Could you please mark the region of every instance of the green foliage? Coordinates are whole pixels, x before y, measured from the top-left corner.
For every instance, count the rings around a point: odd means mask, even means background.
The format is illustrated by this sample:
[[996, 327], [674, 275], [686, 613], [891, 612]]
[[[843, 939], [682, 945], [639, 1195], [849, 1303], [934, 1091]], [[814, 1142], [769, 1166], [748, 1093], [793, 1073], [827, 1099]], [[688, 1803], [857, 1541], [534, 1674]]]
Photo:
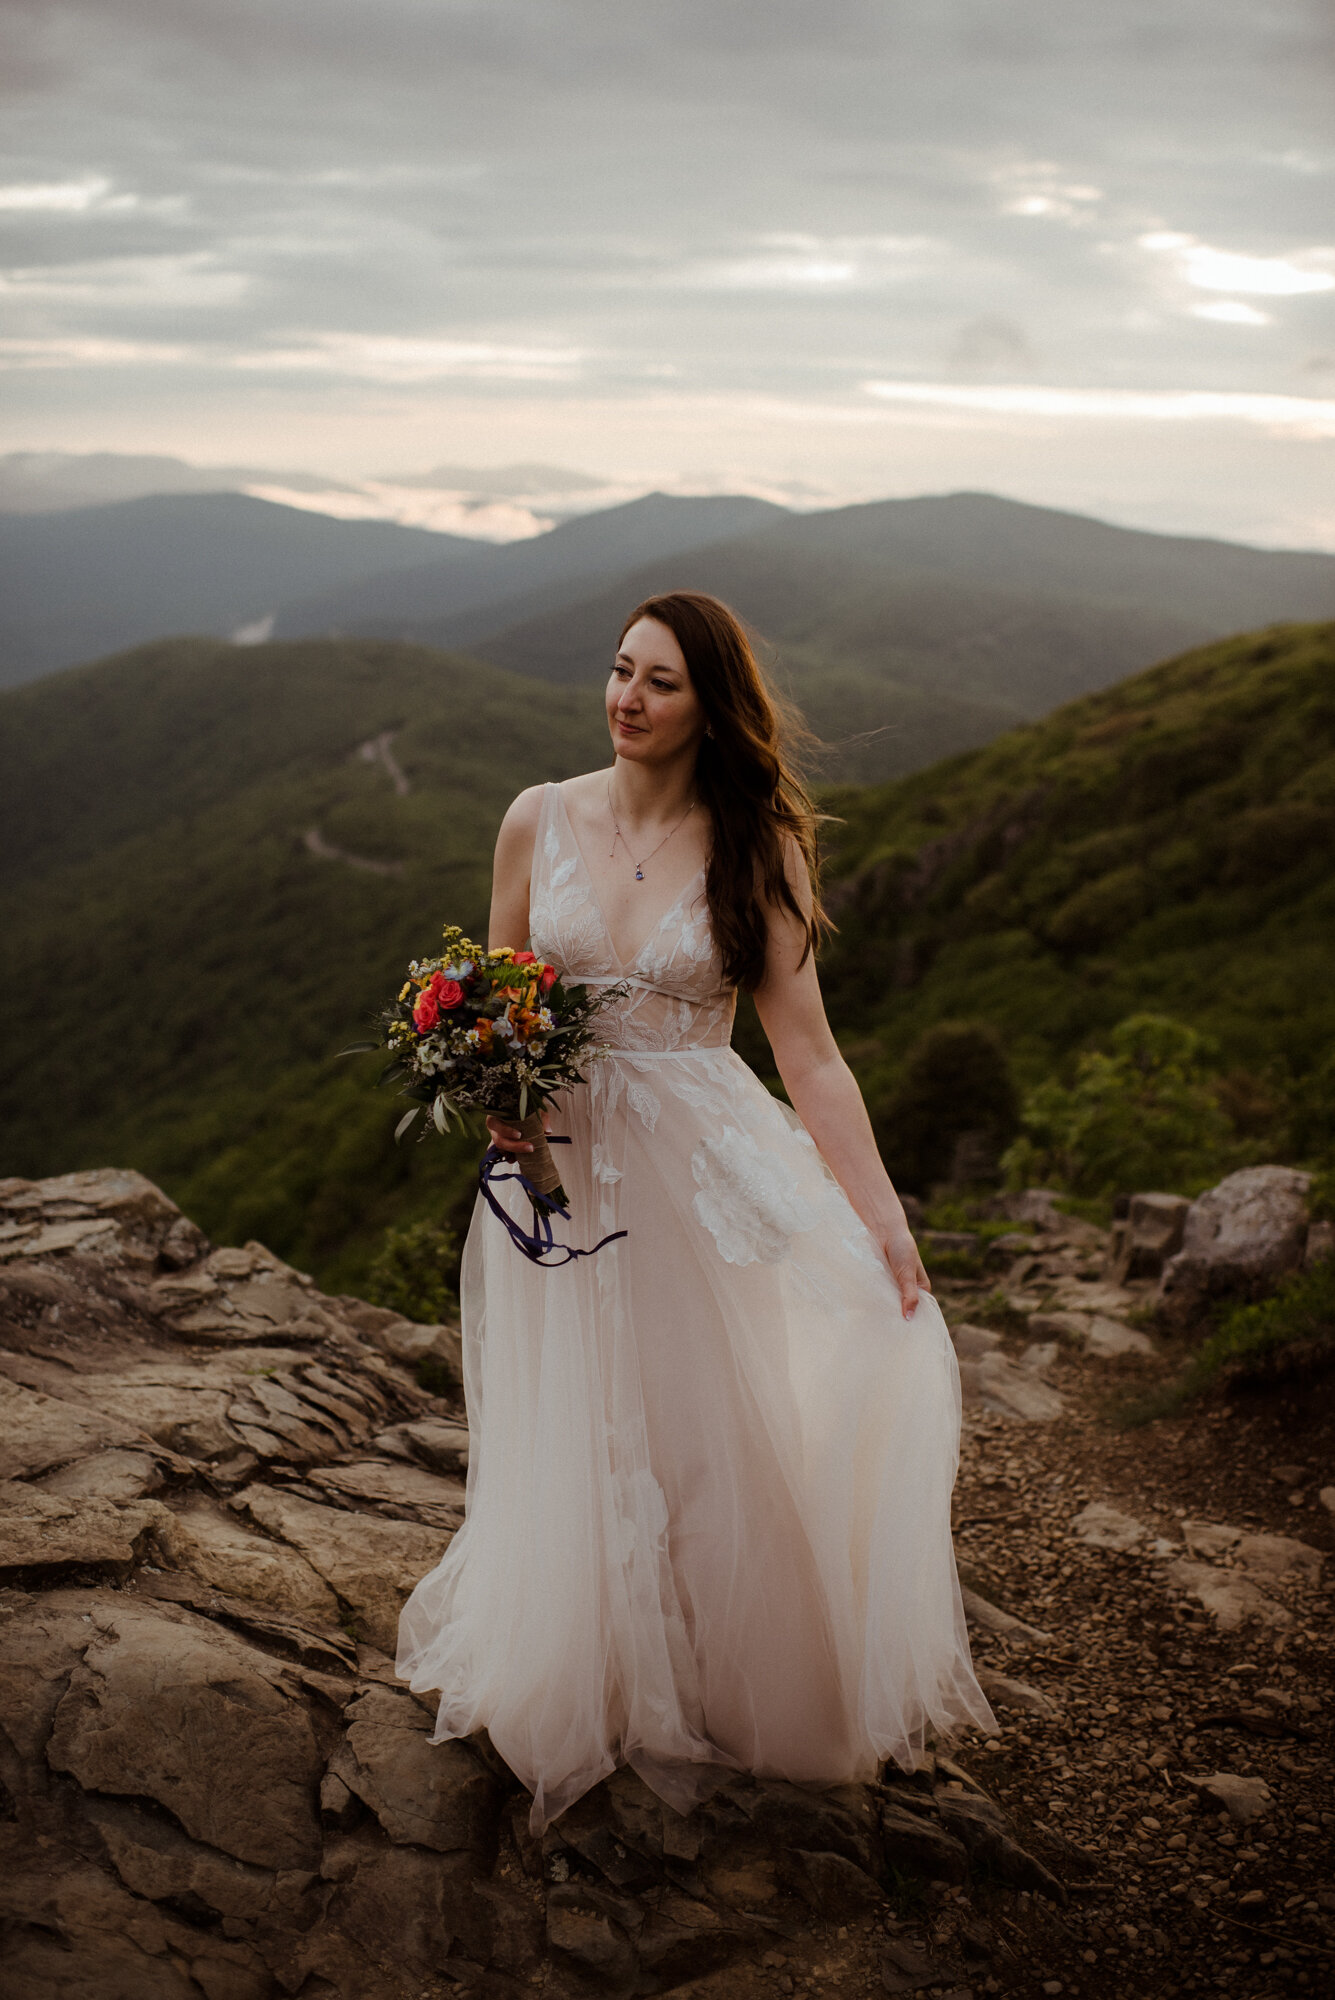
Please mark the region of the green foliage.
[[[111, 1163], [136, 1167], [158, 1182], [220, 1243], [257, 1237], [335, 1291], [361, 1285], [387, 1226], [447, 1213], [470, 1194], [479, 1146], [471, 1136], [394, 1147], [391, 1133], [403, 1106], [372, 1089], [366, 1063], [336, 1063], [335, 1052], [364, 1035], [410, 957], [435, 950], [443, 921], [485, 925], [494, 834], [505, 806], [522, 785], [586, 769], [607, 751], [600, 705], [586, 694], [539, 686], [454, 656], [373, 640], [234, 648], [217, 641], [162, 642], [0, 696], [0, 919], [8, 974], [0, 986], [0, 1171], [34, 1176]], [[400, 796], [384, 764], [362, 753], [386, 731], [411, 790]], [[306, 844], [310, 829], [353, 860], [325, 859]]]
[[386, 1229], [380, 1250], [370, 1264], [360, 1293], [369, 1303], [397, 1312], [407, 1319], [435, 1325], [456, 1314], [459, 1243], [456, 1230], [431, 1221], [421, 1221], [400, 1227]]
[[900, 1084], [907, 1052], [929, 1028], [949, 1020], [987, 1021], [999, 1034], [1016, 1078], [1027, 1091], [1056, 1076], [1069, 1086], [1076, 1056], [1107, 1046], [1115, 1025], [1138, 1012], [1169, 1015], [1217, 1043], [1220, 1075], [1213, 1088], [1230, 1121], [1228, 1137], [1247, 1157], [1321, 1160], [1335, 1116], [1335, 1080], [1323, 1068], [1335, 1043], [1335, 625], [1284, 626], [1200, 648], [893, 785], [841, 790], [832, 802], [842, 824], [828, 829], [827, 899], [840, 930], [822, 957], [822, 982], [831, 1018], [874, 1105], [884, 1104]]
[[1152, 1186], [1176, 1189], [1208, 1184], [1228, 1163], [1230, 1128], [1208, 1079], [1212, 1046], [1194, 1030], [1165, 1016], [1143, 1013], [1128, 1018], [1112, 1032], [1112, 1054], [1092, 1050], [1079, 1058], [1070, 1088], [1050, 1079], [1029, 1093], [1022, 1112], [1022, 1133], [1003, 1160], [1009, 1186], [1058, 1185], [1088, 1198]]
[[1002, 1044], [994, 1029], [981, 1022], [947, 1021], [928, 1029], [910, 1049], [898, 1087], [873, 1112], [873, 1128], [890, 1176], [899, 1188], [925, 1197], [937, 1183], [978, 1183], [992, 1177], [1001, 1154], [1018, 1127], [1019, 1102]]
[[1223, 1373], [1242, 1380], [1308, 1368], [1323, 1368], [1335, 1361], [1335, 1260], [1324, 1260], [1291, 1276], [1274, 1295], [1260, 1302], [1232, 1307], [1192, 1361], [1184, 1385], [1185, 1394], [1195, 1394], [1209, 1387]]

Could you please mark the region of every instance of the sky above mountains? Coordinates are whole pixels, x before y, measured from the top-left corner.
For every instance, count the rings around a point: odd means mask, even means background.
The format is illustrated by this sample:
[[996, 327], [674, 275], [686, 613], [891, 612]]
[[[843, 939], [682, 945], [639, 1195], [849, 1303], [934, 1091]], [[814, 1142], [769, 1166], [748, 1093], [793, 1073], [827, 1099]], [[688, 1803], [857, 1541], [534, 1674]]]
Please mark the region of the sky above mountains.
[[721, 0], [112, 0], [9, 0], [0, 18], [1, 449], [169, 451], [194, 460], [298, 465], [338, 475], [537, 458], [580, 467], [612, 485], [741, 486], [805, 504], [971, 486], [1141, 524], [1335, 548], [1335, 152], [1331, 78], [1335, 23], [1319, 0]]

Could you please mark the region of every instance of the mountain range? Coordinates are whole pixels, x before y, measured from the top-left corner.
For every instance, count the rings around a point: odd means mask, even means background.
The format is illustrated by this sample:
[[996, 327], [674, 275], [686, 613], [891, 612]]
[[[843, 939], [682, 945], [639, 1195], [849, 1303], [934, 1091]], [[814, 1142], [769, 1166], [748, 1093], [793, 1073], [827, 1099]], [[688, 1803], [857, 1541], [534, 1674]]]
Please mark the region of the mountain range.
[[[0, 987], [0, 1172], [32, 1176], [112, 1161], [141, 1168], [186, 1203], [217, 1241], [265, 1240], [336, 1289], [354, 1287], [390, 1223], [466, 1209], [476, 1147], [466, 1138], [394, 1147], [395, 1100], [371, 1088], [374, 1064], [335, 1061], [448, 919], [474, 931], [485, 923], [491, 843], [504, 804], [525, 784], [595, 766], [608, 755], [601, 715], [587, 690], [388, 640], [303, 640], [243, 647], [196, 639], [164, 641], [0, 695], [0, 911], [9, 975]], [[1041, 1081], [1141, 1006], [1176, 1015], [1213, 1035], [1240, 1129], [1264, 1154], [1335, 1039], [1335, 624], [1278, 627], [1198, 648], [896, 783], [827, 790], [830, 903], [839, 927], [821, 962], [830, 1015], [874, 1109], [893, 1090], [914, 1037], [941, 1020], [981, 1019], [999, 1030], [1020, 1084]], [[764, 1071], [769, 1057], [745, 1015], [738, 1045]]]
[[382, 522], [347, 521], [230, 492], [152, 497], [54, 513], [0, 516], [0, 686], [151, 638], [188, 632], [252, 640], [339, 635], [388, 638], [459, 651], [541, 680], [597, 681], [625, 611], [646, 594], [669, 587], [707, 588], [731, 602], [761, 635], [765, 657], [827, 744], [822, 776], [876, 782], [993, 739], [1000, 732], [1185, 647], [1267, 622], [1335, 616], [1335, 557], [1151, 534], [982, 494], [955, 494], [797, 514], [755, 497], [653, 495], [565, 520], [549, 532], [502, 544]]

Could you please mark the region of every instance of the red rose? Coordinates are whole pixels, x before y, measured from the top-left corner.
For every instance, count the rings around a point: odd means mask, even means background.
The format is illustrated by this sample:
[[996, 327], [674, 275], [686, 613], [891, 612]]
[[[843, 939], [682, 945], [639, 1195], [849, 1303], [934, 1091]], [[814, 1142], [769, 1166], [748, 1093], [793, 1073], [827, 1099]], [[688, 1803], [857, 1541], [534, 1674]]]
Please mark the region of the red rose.
[[514, 954], [512, 962], [517, 965], [534, 964], [538, 962], [535, 954], [530, 951], [522, 951]]
[[539, 982], [541, 990], [545, 995], [556, 982], [558, 976], [556, 968], [547, 964], [543, 969]]
[[421, 992], [413, 1008], [413, 1020], [419, 1032], [424, 1033], [434, 1028], [438, 1024], [439, 1010], [436, 995], [429, 987]]
[[431, 976], [430, 987], [440, 1011], [449, 1011], [459, 1006], [464, 998], [463, 988], [460, 983], [437, 972]]

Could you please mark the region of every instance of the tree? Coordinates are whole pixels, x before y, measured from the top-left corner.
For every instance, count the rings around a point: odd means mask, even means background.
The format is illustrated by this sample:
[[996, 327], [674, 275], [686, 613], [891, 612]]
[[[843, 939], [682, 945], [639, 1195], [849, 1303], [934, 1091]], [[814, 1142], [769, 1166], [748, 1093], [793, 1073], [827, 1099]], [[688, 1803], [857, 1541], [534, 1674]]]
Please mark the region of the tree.
[[1019, 1101], [1002, 1042], [994, 1029], [984, 1023], [948, 1020], [929, 1029], [911, 1046], [898, 1087], [873, 1112], [873, 1128], [886, 1167], [897, 1186], [926, 1198], [934, 1184], [968, 1184], [995, 1178], [1001, 1154], [1019, 1128]]
[[1209, 1183], [1230, 1165], [1230, 1125], [1208, 1080], [1214, 1045], [1187, 1025], [1162, 1015], [1142, 1013], [1126, 1018], [1111, 1034], [1112, 1053], [1093, 1052], [1080, 1056], [1070, 1088], [1052, 1078], [1027, 1096], [1021, 1117], [1022, 1132], [1001, 1163], [1010, 1187], [1053, 1183], [1082, 1196], [1104, 1196], [1149, 1188], [1186, 1192]]

